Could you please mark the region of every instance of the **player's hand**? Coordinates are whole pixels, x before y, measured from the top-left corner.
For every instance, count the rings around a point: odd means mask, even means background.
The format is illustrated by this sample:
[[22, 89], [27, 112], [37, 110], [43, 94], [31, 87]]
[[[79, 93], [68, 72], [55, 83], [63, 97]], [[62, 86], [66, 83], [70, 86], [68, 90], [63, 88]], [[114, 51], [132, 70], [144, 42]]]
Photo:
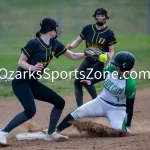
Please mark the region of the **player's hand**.
[[35, 71], [41, 71], [43, 68], [43, 64], [39, 63], [38, 62], [35, 66], [34, 65], [32, 70]]
[[66, 49], [71, 50], [69, 49], [73, 49], [72, 48], [71, 44], [67, 44]]
[[79, 82], [84, 83], [88, 84], [86, 85], [91, 85], [91, 81], [87, 80], [82, 80]]

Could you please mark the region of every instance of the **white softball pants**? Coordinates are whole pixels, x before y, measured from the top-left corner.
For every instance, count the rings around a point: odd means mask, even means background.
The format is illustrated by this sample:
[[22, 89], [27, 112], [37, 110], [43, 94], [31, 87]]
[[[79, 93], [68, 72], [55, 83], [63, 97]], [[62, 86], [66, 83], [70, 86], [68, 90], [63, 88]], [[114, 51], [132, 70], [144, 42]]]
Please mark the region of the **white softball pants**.
[[74, 119], [78, 119], [86, 117], [106, 117], [109, 121], [111, 129], [112, 128], [116, 129], [120, 129], [125, 130], [126, 116], [126, 107], [122, 106], [120, 107], [111, 105], [100, 99], [99, 96], [97, 98], [91, 101], [90, 101], [79, 107], [71, 113], [71, 114]]

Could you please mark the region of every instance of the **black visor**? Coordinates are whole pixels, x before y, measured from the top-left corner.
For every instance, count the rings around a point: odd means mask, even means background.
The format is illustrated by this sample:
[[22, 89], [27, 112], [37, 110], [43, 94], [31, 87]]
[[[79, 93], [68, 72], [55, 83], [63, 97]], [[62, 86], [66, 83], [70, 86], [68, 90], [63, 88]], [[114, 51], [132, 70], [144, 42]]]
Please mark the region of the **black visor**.
[[57, 30], [58, 24], [56, 21], [50, 18], [46, 18], [42, 20], [40, 24], [41, 28], [41, 31], [44, 31], [45, 33], [53, 30]]
[[94, 14], [91, 16], [96, 17], [97, 14], [101, 15], [105, 15], [108, 20], [109, 18], [107, 14], [107, 11], [103, 8], [99, 8], [97, 9], [96, 9]]

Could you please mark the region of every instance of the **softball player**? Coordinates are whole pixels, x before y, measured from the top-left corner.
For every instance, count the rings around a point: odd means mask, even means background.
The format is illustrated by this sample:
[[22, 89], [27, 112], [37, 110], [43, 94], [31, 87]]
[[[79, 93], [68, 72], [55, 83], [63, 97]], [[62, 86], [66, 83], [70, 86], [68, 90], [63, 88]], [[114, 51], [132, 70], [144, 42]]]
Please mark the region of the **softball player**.
[[[95, 24], [90, 24], [84, 27], [82, 31], [75, 41], [74, 41], [66, 46], [69, 50], [70, 49], [77, 47], [84, 39], [85, 41], [86, 45], [86, 49], [88, 47], [100, 48], [99, 49], [105, 52], [109, 52], [111, 58], [113, 57], [114, 53], [114, 44], [116, 44], [116, 39], [112, 30], [109, 29], [106, 25], [106, 20], [110, 18], [108, 16], [106, 10], [102, 8], [97, 8], [99, 9], [96, 9], [94, 14], [93, 16], [95, 20]], [[87, 77], [90, 71], [86, 69], [89, 68], [93, 68], [93, 70], [90, 76], [90, 77], [94, 77], [93, 76], [96, 71], [103, 71], [104, 66], [105, 65], [97, 60], [92, 60], [88, 58], [85, 58], [78, 70], [79, 71], [77, 75], [77, 76], [79, 79], [76, 79], [74, 83], [75, 89], [75, 96], [76, 98], [77, 106], [81, 106], [83, 103], [83, 96], [82, 85], [83, 85], [80, 81], [80, 77], [81, 77], [80, 72], [84, 71], [85, 73], [85, 77]], [[97, 97], [97, 94], [94, 85], [84, 85], [85, 87], [93, 99]]]
[[[117, 53], [112, 62], [113, 66], [111, 65], [103, 70], [106, 72], [107, 70], [106, 76], [104, 82], [104, 88], [100, 94], [93, 100], [79, 107], [75, 110], [66, 116], [66, 117], [58, 126], [56, 131], [60, 132], [71, 125], [69, 122], [70, 121], [75, 119], [79, 119], [85, 117], [106, 117], [109, 121], [111, 128], [117, 129], [128, 130], [126, 131], [131, 132], [130, 130], [131, 122], [133, 114], [133, 108], [136, 91], [136, 85], [135, 80], [130, 77], [130, 70], [133, 68], [135, 60], [134, 56], [131, 53], [123, 51], [118, 53]], [[84, 80], [80, 82], [83, 82], [87, 84], [92, 84], [96, 82], [98, 82], [98, 80]], [[114, 71], [116, 70], [117, 74]], [[101, 78], [99, 81], [102, 80]]]
[[[41, 83], [40, 83], [36, 77], [39, 77], [37, 71], [41, 71], [42, 75], [43, 71], [47, 66], [55, 55], [56, 58], [63, 54], [67, 57], [71, 59], [81, 59], [85, 57], [84, 53], [73, 53], [66, 49], [63, 44], [62, 44], [55, 38], [61, 33], [57, 30], [58, 24], [56, 21], [50, 18], [44, 18], [40, 24], [41, 28], [37, 33], [35, 38], [29, 41], [25, 47], [21, 49], [22, 51], [20, 58], [18, 63], [19, 65], [18, 71], [20, 71], [16, 76], [16, 77], [12, 82], [12, 87], [15, 94], [24, 108], [24, 111], [15, 116], [8, 124], [4, 129], [0, 131], [0, 144], [7, 144], [7, 137], [9, 132], [18, 126], [22, 124], [30, 119], [34, 116], [36, 112], [36, 108], [34, 98], [39, 100], [53, 104], [54, 106], [50, 115], [50, 120], [48, 132], [47, 136], [44, 138], [47, 140], [68, 139], [68, 137], [58, 134], [55, 130], [58, 121], [61, 115], [63, 109], [65, 105], [65, 103], [64, 99], [55, 92]], [[29, 73], [30, 68], [33, 74], [34, 75], [30, 77]], [[18, 77], [21, 75], [20, 79]]]

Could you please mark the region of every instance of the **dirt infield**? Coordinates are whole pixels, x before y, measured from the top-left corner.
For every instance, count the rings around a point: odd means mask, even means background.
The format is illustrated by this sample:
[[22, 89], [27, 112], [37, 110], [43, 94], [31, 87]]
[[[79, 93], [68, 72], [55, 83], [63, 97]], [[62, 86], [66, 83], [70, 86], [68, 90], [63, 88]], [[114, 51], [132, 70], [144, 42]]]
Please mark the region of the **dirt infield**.
[[[79, 134], [75, 128], [71, 127], [62, 132], [64, 134], [70, 137], [70, 140], [65, 142], [50, 142], [41, 140], [29, 141], [17, 141], [14, 136], [18, 133], [27, 131], [27, 123], [21, 126], [12, 131], [8, 139], [9, 145], [8, 147], [0, 147], [0, 149], [5, 150], [47, 150], [49, 149], [54, 150], [58, 149], [65, 150], [75, 150], [73, 149], [82, 150], [90, 150], [94, 149], [109, 150], [130, 150], [128, 149], [137, 150], [150, 150], [150, 92], [149, 88], [144, 90], [137, 91], [137, 95], [135, 103], [134, 115], [132, 125], [132, 131], [135, 135], [128, 137], [124, 137], [112, 138], [108, 137], [104, 138], [100, 137], [92, 137], [88, 136], [83, 133]], [[21, 106], [18, 102], [18, 100], [9, 101], [5, 101], [1, 100], [0, 103], [0, 128], [7, 124], [9, 120], [13, 117], [19, 112], [23, 110]], [[49, 116], [52, 106], [42, 102], [36, 101], [37, 107], [37, 113], [32, 120], [28, 121], [40, 127], [47, 128], [49, 121]], [[66, 100], [66, 106], [64, 110], [63, 114], [60, 120], [67, 114], [71, 111], [76, 107], [74, 96], [63, 96]], [[108, 126], [108, 121], [103, 118], [87, 118], [84, 120], [91, 120], [94, 122], [101, 123]], [[84, 102], [90, 100], [90, 96], [86, 96]]]

